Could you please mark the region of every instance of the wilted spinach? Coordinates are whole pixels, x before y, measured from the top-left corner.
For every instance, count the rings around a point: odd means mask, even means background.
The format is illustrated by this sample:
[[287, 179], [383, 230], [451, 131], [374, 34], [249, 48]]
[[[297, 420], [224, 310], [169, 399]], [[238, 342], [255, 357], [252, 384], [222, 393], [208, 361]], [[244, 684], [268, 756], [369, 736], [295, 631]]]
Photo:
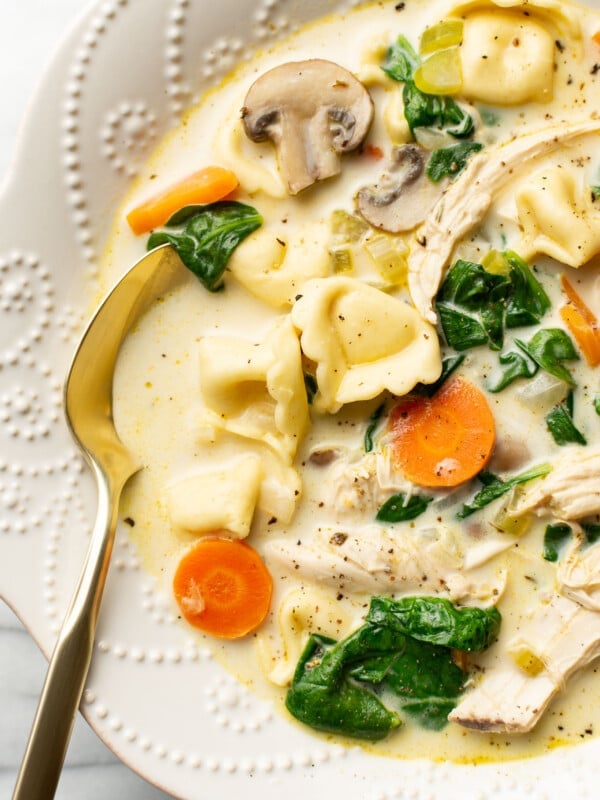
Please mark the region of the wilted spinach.
[[466, 503], [458, 513], [457, 518], [463, 519], [483, 508], [518, 485], [548, 474], [551, 468], [548, 464], [541, 464], [504, 481], [492, 473], [485, 471], [480, 472], [478, 477], [483, 487], [474, 497], [470, 503]]
[[426, 170], [428, 177], [434, 182], [438, 182], [445, 177], [452, 177], [464, 169], [470, 156], [474, 153], [479, 152], [483, 146], [480, 142], [463, 141], [449, 147], [438, 149], [433, 151], [429, 159]]
[[558, 561], [560, 551], [566, 542], [570, 537], [572, 533], [571, 527], [565, 523], [548, 524], [544, 532], [543, 552], [543, 558], [548, 561], [553, 562]]
[[432, 498], [414, 495], [407, 499], [404, 494], [398, 493], [389, 498], [378, 510], [376, 516], [376, 521], [393, 523], [413, 520], [423, 514]]
[[487, 386], [488, 391], [495, 393], [502, 391], [516, 379], [520, 377], [529, 378], [534, 377], [539, 368], [537, 364], [524, 353], [514, 351], [510, 351], [499, 355], [498, 359], [500, 364], [504, 368], [499, 376], [488, 381]]
[[501, 620], [497, 609], [457, 609], [445, 598], [411, 597], [398, 600], [374, 597], [365, 622], [358, 630], [339, 642], [312, 634], [301, 656], [286, 698], [286, 708], [300, 721], [319, 730], [370, 740], [382, 739], [401, 724], [397, 711], [388, 709], [381, 699], [412, 716], [425, 727], [437, 730], [446, 724], [448, 714], [455, 705], [468, 676], [453, 662], [451, 649], [480, 650], [489, 646], [497, 636]]
[[460, 259], [455, 263], [446, 276], [437, 295], [436, 304], [444, 335], [448, 344], [458, 351], [486, 344], [492, 349], [499, 350], [503, 345], [505, 329], [538, 324], [551, 305], [548, 296], [526, 263], [514, 251], [503, 251], [502, 256], [506, 264], [506, 274], [498, 274], [487, 271], [481, 264]]
[[556, 406], [547, 414], [545, 418], [548, 429], [556, 443], [561, 446], [573, 443], [584, 445], [588, 443], [582, 433], [576, 428], [573, 418], [573, 392], [569, 392], [563, 403]]
[[[413, 137], [417, 128], [427, 128], [442, 131], [457, 139], [467, 139], [474, 133], [475, 125], [472, 116], [449, 96], [429, 94], [422, 92], [415, 84], [413, 79], [414, 73], [421, 63], [421, 58], [404, 36], [400, 35], [388, 49], [382, 67], [383, 71], [394, 80], [403, 83], [403, 93], [404, 115]], [[465, 143], [459, 148], [452, 147], [436, 150], [432, 155], [426, 172], [432, 181], [438, 181], [445, 176], [453, 176], [463, 169], [470, 154], [482, 148], [482, 144]]]
[[545, 371], [572, 386], [576, 385], [575, 381], [568, 369], [562, 363], [563, 361], [578, 360], [579, 356], [570, 337], [563, 329], [557, 328], [540, 329], [528, 343], [515, 338], [516, 344]]
[[[194, 273], [208, 290], [216, 291], [222, 288], [223, 273], [233, 252], [242, 241], [262, 224], [263, 218], [255, 208], [235, 201], [221, 201], [203, 206], [188, 206], [180, 210], [168, 220], [165, 226], [169, 230], [155, 232], [150, 235], [147, 245], [148, 249], [167, 243], [174, 247], [185, 266]], [[170, 229], [179, 229], [171, 233]]]
[[380, 404], [370, 416], [367, 428], [365, 432], [364, 441], [364, 449], [366, 453], [373, 451], [374, 443], [373, 438], [382, 416], [385, 409], [385, 404]]

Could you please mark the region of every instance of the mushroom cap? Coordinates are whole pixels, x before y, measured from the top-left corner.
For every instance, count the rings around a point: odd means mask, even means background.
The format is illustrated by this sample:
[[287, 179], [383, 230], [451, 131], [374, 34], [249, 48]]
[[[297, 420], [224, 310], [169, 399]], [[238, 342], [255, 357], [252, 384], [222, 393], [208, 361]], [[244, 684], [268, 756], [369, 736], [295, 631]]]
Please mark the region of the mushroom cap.
[[356, 149], [364, 140], [373, 119], [373, 104], [367, 89], [349, 71], [337, 64], [323, 59], [311, 59], [303, 61], [286, 63], [269, 70], [256, 80], [247, 93], [242, 110], [243, 125], [247, 136], [256, 143], [270, 139], [276, 147], [279, 166], [291, 194], [296, 194], [316, 181], [338, 174], [340, 170], [339, 155]]
[[447, 181], [434, 182], [428, 178], [425, 169], [429, 152], [415, 144], [407, 144], [393, 149], [391, 161], [386, 171], [375, 184], [364, 187], [358, 191], [355, 197], [355, 205], [357, 210], [365, 220], [375, 227], [393, 233], [410, 231], [423, 222], [447, 186]]

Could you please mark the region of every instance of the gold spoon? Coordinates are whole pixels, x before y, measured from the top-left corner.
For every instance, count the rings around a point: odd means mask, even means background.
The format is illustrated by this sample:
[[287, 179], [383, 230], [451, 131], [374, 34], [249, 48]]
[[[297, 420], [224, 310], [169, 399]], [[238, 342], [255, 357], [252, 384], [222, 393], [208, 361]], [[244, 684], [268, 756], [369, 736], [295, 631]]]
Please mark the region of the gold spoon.
[[67, 422], [93, 472], [98, 488], [97, 515], [84, 565], [52, 655], [13, 795], [13, 800], [48, 800], [54, 797], [91, 660], [97, 619], [114, 539], [120, 494], [126, 482], [141, 467], [119, 439], [114, 426], [112, 407], [113, 374], [120, 347], [128, 332], [154, 299], [188, 273], [173, 249], [166, 246], [152, 251], [135, 264], [107, 295], [90, 322], [76, 351], [65, 385], [64, 403]]

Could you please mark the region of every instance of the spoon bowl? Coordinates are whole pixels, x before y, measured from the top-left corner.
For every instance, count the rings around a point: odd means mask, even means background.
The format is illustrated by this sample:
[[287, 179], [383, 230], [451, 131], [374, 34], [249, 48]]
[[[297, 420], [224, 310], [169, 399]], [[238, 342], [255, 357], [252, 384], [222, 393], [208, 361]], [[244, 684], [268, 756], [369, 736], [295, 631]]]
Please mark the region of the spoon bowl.
[[112, 404], [113, 376], [120, 348], [129, 331], [153, 301], [187, 275], [187, 271], [172, 247], [164, 246], [150, 252], [134, 265], [106, 296], [89, 323], [75, 353], [65, 384], [64, 405], [67, 423], [93, 473], [98, 489], [97, 515], [80, 577], [55, 645], [13, 795], [13, 800], [49, 800], [55, 793], [91, 661], [97, 620], [115, 535], [120, 494], [127, 480], [140, 469], [140, 465], [120, 440], [114, 425]]

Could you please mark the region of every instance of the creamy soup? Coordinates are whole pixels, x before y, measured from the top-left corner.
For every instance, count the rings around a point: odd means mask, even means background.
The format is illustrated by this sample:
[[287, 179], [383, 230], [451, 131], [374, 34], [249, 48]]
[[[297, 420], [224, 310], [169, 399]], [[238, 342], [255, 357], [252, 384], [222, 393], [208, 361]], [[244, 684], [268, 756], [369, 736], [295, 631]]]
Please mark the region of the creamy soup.
[[[149, 197], [204, 166], [219, 165], [234, 173], [240, 185], [227, 200], [244, 204], [256, 224], [228, 255], [225, 271], [209, 285], [193, 274], [154, 305], [126, 342], [115, 376], [115, 415], [121, 438], [145, 465], [126, 490], [121, 511], [146, 568], [171, 598], [173, 577], [183, 557], [207, 536], [243, 540], [260, 554], [274, 582], [268, 616], [249, 635], [230, 641], [189, 626], [239, 678], [305, 723], [343, 742], [359, 742], [385, 755], [466, 761], [520, 758], [594, 736], [600, 727], [600, 685], [593, 659], [600, 646], [600, 404], [596, 365], [600, 362], [600, 265], [599, 16], [586, 8], [547, 0], [522, 4], [506, 1], [453, 4], [446, 2], [376, 3], [310, 26], [243, 65], [198, 105], [156, 151], [118, 216], [102, 277], [108, 286], [123, 264], [142, 254], [148, 237], [131, 233], [125, 215]], [[314, 690], [332, 653], [344, 654], [334, 684]], [[185, 222], [165, 229], [180, 247]], [[326, 703], [343, 709], [335, 720]]]

